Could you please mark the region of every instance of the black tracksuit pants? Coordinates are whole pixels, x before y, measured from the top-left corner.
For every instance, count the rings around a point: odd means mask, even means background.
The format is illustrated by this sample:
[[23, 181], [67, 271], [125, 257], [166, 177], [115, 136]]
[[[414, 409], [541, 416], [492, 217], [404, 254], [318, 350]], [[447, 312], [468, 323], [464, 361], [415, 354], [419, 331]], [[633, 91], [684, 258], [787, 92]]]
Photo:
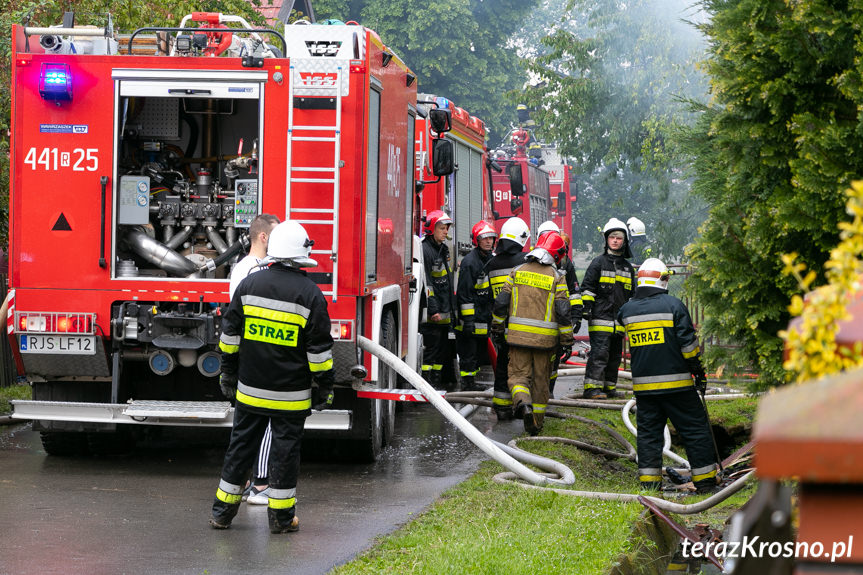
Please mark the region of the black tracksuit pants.
[[513, 405], [512, 397], [509, 389], [508, 382], [509, 346], [505, 343], [497, 344], [497, 354], [493, 398], [493, 404], [495, 409], [508, 411], [512, 409]]
[[696, 487], [703, 485], [711, 487], [716, 485], [716, 457], [705, 409], [695, 389], [692, 387], [681, 391], [636, 396], [637, 416], [637, 448], [639, 475], [642, 484], [652, 487], [661, 482], [662, 452], [664, 441], [663, 433], [666, 422], [670, 419], [683, 442], [691, 468], [693, 480]]
[[461, 332], [457, 332], [459, 367], [461, 377], [470, 376], [476, 376], [480, 365], [488, 363], [488, 353], [487, 351], [488, 339], [487, 335], [482, 335], [466, 334]]
[[235, 405], [234, 421], [230, 441], [224, 460], [219, 489], [213, 505], [213, 517], [224, 523], [229, 523], [237, 513], [248, 474], [260, 446], [268, 423], [271, 423], [272, 439], [268, 470], [270, 493], [268, 515], [273, 516], [279, 525], [289, 525], [295, 515], [296, 491], [300, 461], [300, 456], [305, 417], [264, 415], [250, 410], [240, 402]]
[[622, 335], [603, 331], [590, 331], [589, 336], [591, 346], [587, 361], [584, 379], [584, 390], [595, 389], [615, 390], [618, 379], [618, 371], [622, 358], [623, 339]]

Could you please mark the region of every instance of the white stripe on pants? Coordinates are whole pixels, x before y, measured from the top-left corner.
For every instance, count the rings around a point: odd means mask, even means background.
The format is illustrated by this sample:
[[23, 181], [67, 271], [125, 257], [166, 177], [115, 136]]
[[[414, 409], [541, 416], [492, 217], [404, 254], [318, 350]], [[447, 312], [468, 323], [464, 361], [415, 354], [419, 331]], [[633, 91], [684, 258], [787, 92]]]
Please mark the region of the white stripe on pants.
[[268, 478], [268, 465], [272, 436], [271, 424], [269, 422], [260, 445], [259, 452], [253, 472], [254, 479], [263, 478]]

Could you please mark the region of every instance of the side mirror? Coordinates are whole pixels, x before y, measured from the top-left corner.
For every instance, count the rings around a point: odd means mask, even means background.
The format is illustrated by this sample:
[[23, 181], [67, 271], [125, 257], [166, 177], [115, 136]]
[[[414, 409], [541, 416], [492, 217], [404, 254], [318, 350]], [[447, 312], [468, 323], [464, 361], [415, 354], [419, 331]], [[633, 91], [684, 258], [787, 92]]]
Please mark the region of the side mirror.
[[442, 134], [451, 130], [451, 113], [450, 109], [434, 108], [429, 111], [428, 115], [431, 127], [433, 131], [439, 134]]
[[507, 168], [507, 172], [510, 183], [511, 193], [515, 196], [521, 196], [524, 192], [524, 187], [521, 167], [519, 163], [516, 162], [511, 164]]
[[453, 173], [455, 168], [454, 161], [454, 146], [452, 141], [443, 139], [434, 139], [432, 143], [432, 157], [433, 161], [432, 169], [433, 175], [437, 177], [449, 175]]

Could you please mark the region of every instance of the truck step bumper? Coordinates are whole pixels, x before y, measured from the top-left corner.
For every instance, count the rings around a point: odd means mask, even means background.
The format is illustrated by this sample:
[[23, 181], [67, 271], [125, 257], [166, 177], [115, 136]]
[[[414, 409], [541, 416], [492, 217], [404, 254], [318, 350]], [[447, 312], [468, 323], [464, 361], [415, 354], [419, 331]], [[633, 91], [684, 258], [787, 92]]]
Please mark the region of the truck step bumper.
[[[61, 421], [147, 425], [218, 427], [232, 427], [234, 410], [228, 402], [196, 402], [172, 401], [133, 400], [126, 404], [68, 402], [24, 400], [11, 400], [13, 408], [12, 418], [26, 420]], [[351, 410], [327, 410], [325, 411], [313, 411], [304, 424], [306, 430], [346, 431], [351, 428]]]

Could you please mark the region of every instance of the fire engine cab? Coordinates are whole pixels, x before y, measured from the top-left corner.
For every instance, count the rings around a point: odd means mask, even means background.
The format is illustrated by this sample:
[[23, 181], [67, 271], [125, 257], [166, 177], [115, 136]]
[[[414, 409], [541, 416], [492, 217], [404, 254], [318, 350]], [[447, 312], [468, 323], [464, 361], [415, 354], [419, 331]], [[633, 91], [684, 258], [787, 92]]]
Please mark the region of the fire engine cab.
[[[314, 413], [306, 422], [311, 435], [349, 440], [351, 450], [373, 460], [393, 435], [393, 403], [356, 398], [362, 386], [395, 387], [395, 373], [356, 346], [356, 335], [364, 335], [403, 357], [418, 343], [407, 332], [413, 252], [414, 156], [417, 104], [415, 75], [371, 30], [359, 25], [289, 25], [284, 34], [254, 29], [240, 17], [197, 12], [184, 18], [179, 27], [141, 28], [119, 45], [109, 27], [13, 28], [10, 224], [12, 301], [8, 328], [19, 371], [33, 382], [33, 400], [14, 404], [14, 417], [33, 419], [47, 453], [67, 453], [96, 448], [140, 424], [231, 426], [232, 407], [219, 396], [217, 346], [231, 269], [248, 245], [248, 227], [257, 214], [269, 213], [303, 223], [315, 243], [311, 254], [320, 264], [309, 273], [327, 297], [332, 326], [336, 375], [335, 410]], [[433, 170], [440, 176], [453, 170], [444, 141]]]

